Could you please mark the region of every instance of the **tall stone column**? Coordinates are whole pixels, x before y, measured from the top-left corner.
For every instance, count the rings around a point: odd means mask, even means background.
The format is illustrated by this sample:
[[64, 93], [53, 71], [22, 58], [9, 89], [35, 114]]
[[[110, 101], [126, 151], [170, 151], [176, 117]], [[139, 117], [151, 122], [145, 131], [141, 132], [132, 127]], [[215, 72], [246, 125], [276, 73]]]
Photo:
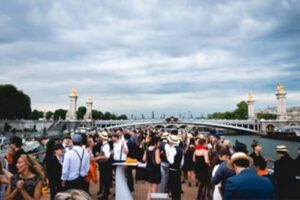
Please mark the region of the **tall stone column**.
[[93, 101], [92, 97], [88, 97], [87, 99], [86, 106], [86, 112], [84, 118], [84, 120], [92, 120], [92, 109]]
[[280, 120], [287, 120], [287, 116], [286, 101], [286, 94], [288, 93], [285, 93], [283, 88], [282, 84], [278, 84], [277, 87], [277, 91], [276, 95], [277, 99], [277, 119]]
[[66, 116], [66, 120], [77, 120], [77, 114], [76, 116], [77, 106], [77, 98], [78, 98], [76, 89], [74, 88], [72, 88], [70, 94], [69, 98], [70, 102], [70, 106]]
[[248, 98], [247, 102], [248, 106], [248, 119], [253, 120], [256, 118], [255, 113], [255, 107], [254, 105], [255, 101], [253, 100], [253, 96], [251, 92], [248, 93]]

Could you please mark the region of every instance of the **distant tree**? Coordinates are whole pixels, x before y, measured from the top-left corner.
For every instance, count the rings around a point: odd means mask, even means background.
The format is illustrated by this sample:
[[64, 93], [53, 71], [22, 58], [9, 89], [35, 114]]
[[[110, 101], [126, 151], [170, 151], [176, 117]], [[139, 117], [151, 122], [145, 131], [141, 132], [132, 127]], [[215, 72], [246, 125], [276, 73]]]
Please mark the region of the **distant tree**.
[[248, 117], [248, 106], [246, 102], [244, 101], [242, 101], [237, 104], [237, 108], [232, 112], [226, 111], [228, 112], [217, 112], [210, 114], [208, 114], [207, 118], [210, 119], [247, 119]]
[[234, 111], [235, 119], [247, 119], [248, 117], [248, 106], [246, 102], [244, 101], [242, 101], [237, 104], [237, 109]]
[[103, 113], [101, 111], [93, 110], [92, 111], [92, 118], [95, 120], [103, 119]]
[[46, 118], [47, 120], [52, 119], [50, 118], [55, 115], [54, 114], [52, 111], [48, 111], [46, 114]]
[[39, 118], [43, 118], [44, 114], [42, 111], [39, 111], [35, 109], [35, 110], [32, 111], [30, 117], [29, 118], [33, 120], [38, 120]]
[[110, 117], [111, 120], [116, 120], [117, 118], [116, 114], [112, 113]]
[[105, 120], [110, 120], [111, 118], [111, 113], [109, 112], [105, 112], [103, 118]]
[[26, 119], [30, 116], [31, 112], [31, 102], [29, 96], [28, 96], [21, 91], [17, 90], [15, 86], [11, 85], [0, 85], [0, 119]]
[[56, 120], [60, 119], [60, 118], [64, 120], [66, 117], [67, 110], [61, 109], [57, 109], [56, 111], [55, 109], [54, 116], [55, 121]]
[[86, 112], [86, 107], [82, 106], [78, 108], [77, 114], [77, 118], [79, 119], [83, 119]]
[[264, 119], [269, 120], [278, 118], [277, 117], [277, 115], [272, 113], [257, 113], [257, 118], [260, 119]]
[[126, 115], [123, 114], [119, 116], [116, 118], [119, 120], [127, 120], [128, 119]]

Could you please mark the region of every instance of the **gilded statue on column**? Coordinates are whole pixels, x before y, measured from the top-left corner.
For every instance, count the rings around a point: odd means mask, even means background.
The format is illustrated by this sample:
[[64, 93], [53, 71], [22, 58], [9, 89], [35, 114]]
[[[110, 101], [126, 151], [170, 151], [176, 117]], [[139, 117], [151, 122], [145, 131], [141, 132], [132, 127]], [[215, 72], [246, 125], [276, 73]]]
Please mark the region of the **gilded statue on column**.
[[248, 92], [248, 101], [253, 101], [253, 97], [252, 92]]
[[284, 89], [282, 84], [280, 82], [277, 86], [277, 92], [280, 94], [284, 93]]
[[88, 96], [87, 98], [87, 102], [90, 103], [94, 102], [93, 101], [93, 97], [92, 96]]
[[74, 88], [72, 88], [70, 92], [70, 96], [74, 96], [73, 97], [77, 96], [77, 90]]

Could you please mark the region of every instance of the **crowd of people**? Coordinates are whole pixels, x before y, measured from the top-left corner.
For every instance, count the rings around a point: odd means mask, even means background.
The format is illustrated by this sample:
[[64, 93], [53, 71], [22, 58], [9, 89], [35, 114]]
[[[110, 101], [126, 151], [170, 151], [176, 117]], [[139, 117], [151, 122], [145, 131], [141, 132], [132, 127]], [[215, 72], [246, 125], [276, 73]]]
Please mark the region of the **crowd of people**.
[[[290, 157], [286, 146], [280, 145], [275, 148], [278, 155], [278, 160], [272, 161], [263, 157], [262, 146], [258, 141], [254, 140], [251, 146], [253, 150], [249, 155], [246, 146], [238, 141], [233, 146], [225, 137], [215, 133], [205, 135], [184, 130], [174, 130], [168, 131], [147, 127], [147, 128], [107, 130], [67, 135], [62, 139], [51, 139], [46, 142], [45, 137], [39, 140], [42, 147], [46, 152], [42, 157], [39, 155], [35, 156], [27, 154], [22, 148], [22, 138], [15, 136], [10, 139], [10, 146], [5, 157], [0, 159], [0, 199], [10, 200], [33, 199], [40, 199], [42, 194], [42, 188], [48, 183], [51, 199], [76, 199], [77, 195], [90, 199], [90, 182], [98, 183], [99, 187], [99, 199], [108, 199], [109, 195], [113, 195], [111, 189], [114, 185], [114, 162], [126, 162], [130, 159], [145, 163], [147, 167], [126, 167], [127, 184], [130, 191], [134, 192], [134, 181], [143, 180], [149, 182], [147, 200], [151, 199], [151, 193], [166, 193], [174, 200], [180, 200], [183, 192], [182, 185], [187, 183], [188, 188], [197, 186], [197, 193], [194, 199], [211, 199], [215, 200], [224, 199], [299, 199], [300, 155], [300, 147], [298, 151], [298, 156], [295, 160]], [[274, 173], [270, 174], [268, 168], [268, 162], [274, 162]]]

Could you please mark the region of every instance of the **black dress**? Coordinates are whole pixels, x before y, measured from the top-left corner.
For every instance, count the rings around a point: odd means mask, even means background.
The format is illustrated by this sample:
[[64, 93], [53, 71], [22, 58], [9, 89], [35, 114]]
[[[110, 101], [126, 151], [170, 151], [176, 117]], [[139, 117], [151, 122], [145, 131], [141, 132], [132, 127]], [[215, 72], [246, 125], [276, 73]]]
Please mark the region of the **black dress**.
[[[40, 180], [41, 182], [41, 178], [39, 176], [35, 176], [31, 178], [25, 179], [21, 179], [19, 176], [19, 174], [16, 174], [11, 177], [11, 191], [12, 191], [16, 188], [16, 184], [18, 180], [23, 180], [24, 182], [24, 187], [29, 195], [33, 198], [35, 187]], [[14, 198], [14, 200], [23, 200], [23, 198], [22, 196], [18, 191], [16, 195]]]
[[199, 156], [196, 155], [195, 158], [195, 173], [198, 180], [198, 181], [203, 182], [209, 182], [209, 167], [207, 163], [206, 164], [205, 159], [203, 155]]
[[195, 149], [196, 148], [192, 145], [190, 145], [187, 150], [185, 157], [186, 172], [187, 171], [192, 171], [194, 168], [193, 156]]
[[156, 148], [152, 149], [154, 150], [149, 150], [149, 148], [148, 147], [146, 153], [147, 161], [146, 165], [147, 177], [147, 181], [151, 183], [154, 183], [159, 184], [161, 181], [161, 177], [160, 164], [153, 163], [155, 162], [155, 154]]

